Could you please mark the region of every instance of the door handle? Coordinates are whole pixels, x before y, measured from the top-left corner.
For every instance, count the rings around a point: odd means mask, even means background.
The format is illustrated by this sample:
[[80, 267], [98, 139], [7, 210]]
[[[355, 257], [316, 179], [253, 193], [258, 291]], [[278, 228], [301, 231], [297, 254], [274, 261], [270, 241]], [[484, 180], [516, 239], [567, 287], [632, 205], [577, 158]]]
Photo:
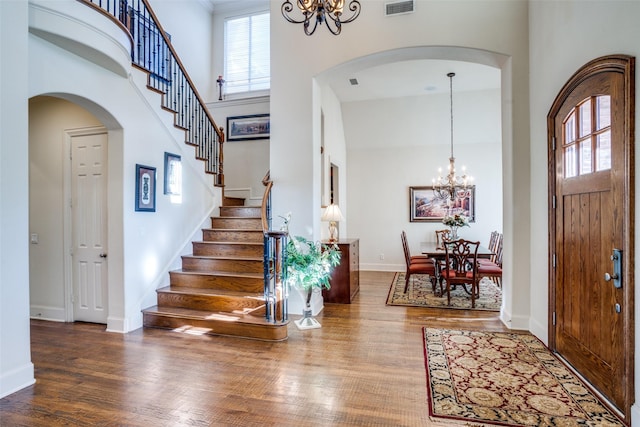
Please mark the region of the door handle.
[[106, 253], [102, 253], [98, 255], [100, 256], [99, 257], [103, 258], [107, 258], [107, 254]]
[[613, 254], [611, 255], [611, 259], [613, 262], [613, 274], [608, 273], [608, 272], [604, 274], [604, 279], [608, 282], [612, 280], [615, 288], [622, 288], [622, 270], [621, 266], [622, 260], [622, 251], [619, 249], [613, 249]]

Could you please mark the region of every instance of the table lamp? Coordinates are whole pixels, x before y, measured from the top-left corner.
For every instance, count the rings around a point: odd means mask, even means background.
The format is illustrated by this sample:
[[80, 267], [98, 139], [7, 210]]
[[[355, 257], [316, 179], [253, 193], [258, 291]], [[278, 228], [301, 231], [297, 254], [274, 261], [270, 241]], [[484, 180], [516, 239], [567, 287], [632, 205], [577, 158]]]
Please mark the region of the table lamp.
[[330, 204], [325, 210], [321, 218], [322, 221], [329, 221], [329, 242], [332, 243], [337, 241], [337, 230], [336, 223], [339, 221], [345, 220], [338, 206], [334, 204]]

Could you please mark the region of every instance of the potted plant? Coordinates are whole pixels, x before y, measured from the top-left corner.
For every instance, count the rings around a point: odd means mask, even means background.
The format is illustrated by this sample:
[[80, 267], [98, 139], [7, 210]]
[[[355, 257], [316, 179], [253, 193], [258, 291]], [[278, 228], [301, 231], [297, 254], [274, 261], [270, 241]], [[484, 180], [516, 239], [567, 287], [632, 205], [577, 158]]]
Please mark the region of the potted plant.
[[325, 245], [318, 242], [313, 242], [301, 236], [292, 236], [288, 242], [286, 248], [284, 262], [288, 284], [296, 288], [305, 301], [302, 318], [294, 322], [299, 329], [308, 329], [321, 327], [320, 323], [312, 317], [311, 298], [314, 291], [319, 291], [330, 288], [329, 278], [332, 270], [340, 262], [341, 252], [336, 244]]
[[443, 218], [442, 223], [447, 226], [451, 228], [451, 240], [457, 240], [458, 238], [457, 231], [459, 227], [469, 226], [468, 218], [464, 215], [460, 214], [455, 214], [453, 215], [448, 215]]

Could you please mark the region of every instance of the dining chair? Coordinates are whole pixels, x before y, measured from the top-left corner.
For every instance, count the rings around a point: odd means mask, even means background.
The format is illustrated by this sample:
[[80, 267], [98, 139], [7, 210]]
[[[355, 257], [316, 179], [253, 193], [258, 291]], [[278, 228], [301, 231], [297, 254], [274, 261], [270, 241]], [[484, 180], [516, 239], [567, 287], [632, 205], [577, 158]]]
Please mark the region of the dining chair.
[[407, 292], [411, 275], [418, 274], [429, 274], [432, 285], [432, 287], [435, 291], [435, 273], [436, 273], [434, 261], [428, 258], [426, 260], [418, 258], [412, 259], [406, 237], [406, 234], [403, 230], [401, 237], [405, 259], [406, 267], [405, 282], [404, 293]]
[[471, 307], [475, 309], [475, 301], [479, 293], [479, 283], [477, 257], [479, 242], [475, 242], [463, 239], [459, 239], [454, 241], [448, 242], [445, 246], [445, 264], [444, 269], [441, 274], [446, 283], [447, 305], [450, 305], [451, 298], [450, 294], [451, 288], [460, 285], [471, 297]]
[[[410, 259], [415, 262], [416, 261], [429, 262], [431, 263], [432, 261], [428, 256], [424, 255], [410, 255]], [[403, 242], [403, 246], [404, 245], [406, 244], [407, 248], [409, 248], [408, 243], [406, 232], [403, 230], [401, 234], [401, 238]], [[410, 249], [409, 252], [410, 254]]]
[[502, 255], [503, 251], [502, 247], [503, 243], [503, 237], [502, 233], [495, 232], [496, 234], [493, 248], [490, 248], [494, 254], [490, 259], [478, 259], [478, 272], [479, 278], [487, 277], [496, 283], [497, 286], [501, 288], [502, 270]]
[[449, 241], [451, 238], [451, 230], [449, 229], [443, 229], [441, 230], [437, 230], [435, 231], [436, 237], [436, 244], [438, 248], [443, 249], [444, 249], [444, 242]]

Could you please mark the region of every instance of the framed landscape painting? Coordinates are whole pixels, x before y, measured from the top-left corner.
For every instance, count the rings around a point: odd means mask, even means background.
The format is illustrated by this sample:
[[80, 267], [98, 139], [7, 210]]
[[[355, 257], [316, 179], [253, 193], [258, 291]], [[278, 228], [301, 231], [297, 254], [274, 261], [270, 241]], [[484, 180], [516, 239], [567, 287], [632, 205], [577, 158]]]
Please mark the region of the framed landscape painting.
[[227, 117], [227, 140], [230, 141], [249, 140], [258, 139], [268, 139], [270, 135], [270, 114], [259, 114], [257, 115], [247, 115], [243, 116]]
[[468, 186], [468, 197], [462, 198], [458, 198], [452, 203], [449, 198], [442, 198], [437, 196], [431, 186], [417, 186], [415, 187], [409, 187], [410, 207], [410, 222], [441, 222], [444, 217], [448, 215], [461, 214], [467, 216], [470, 222], [475, 222], [475, 186]]

